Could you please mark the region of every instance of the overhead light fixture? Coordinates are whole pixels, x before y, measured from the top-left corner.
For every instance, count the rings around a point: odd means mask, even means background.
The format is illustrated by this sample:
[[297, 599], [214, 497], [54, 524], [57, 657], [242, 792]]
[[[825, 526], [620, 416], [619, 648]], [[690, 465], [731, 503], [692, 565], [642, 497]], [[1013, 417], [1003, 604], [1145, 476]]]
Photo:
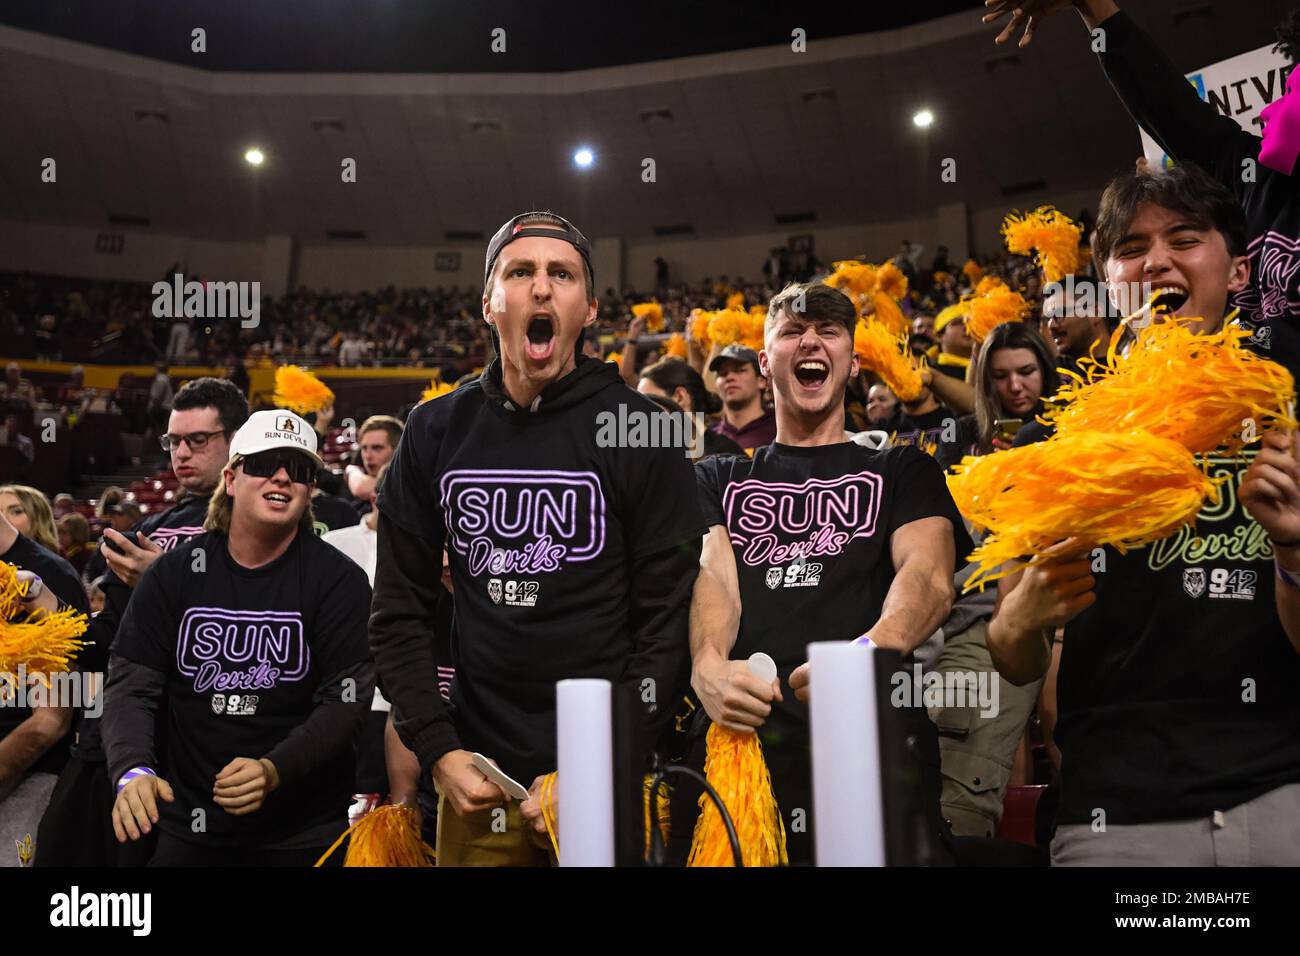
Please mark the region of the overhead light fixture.
[[913, 115], [912, 120], [915, 126], [923, 129], [928, 128], [934, 123], [934, 114], [928, 109], [921, 109]]
[[263, 164], [265, 157], [263, 152], [255, 147], [247, 149], [244, 155], [246, 162], [253, 166], [259, 166]]
[[591, 166], [594, 161], [594, 153], [588, 148], [584, 147], [579, 149], [574, 153], [573, 160], [576, 165], [585, 168]]

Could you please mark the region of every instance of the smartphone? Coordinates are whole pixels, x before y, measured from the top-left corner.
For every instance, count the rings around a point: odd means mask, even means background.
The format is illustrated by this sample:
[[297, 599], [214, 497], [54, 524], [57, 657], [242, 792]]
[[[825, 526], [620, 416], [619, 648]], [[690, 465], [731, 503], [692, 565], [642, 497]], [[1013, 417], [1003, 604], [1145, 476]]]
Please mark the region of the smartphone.
[[995, 436], [1001, 439], [1009, 444], [1013, 441], [1015, 436], [1024, 423], [1022, 419], [1014, 418], [995, 419], [994, 424]]
[[[120, 532], [133, 546], [140, 547], [137, 531]], [[105, 535], [103, 539], [110, 549], [121, 555], [126, 554], [114, 542]]]

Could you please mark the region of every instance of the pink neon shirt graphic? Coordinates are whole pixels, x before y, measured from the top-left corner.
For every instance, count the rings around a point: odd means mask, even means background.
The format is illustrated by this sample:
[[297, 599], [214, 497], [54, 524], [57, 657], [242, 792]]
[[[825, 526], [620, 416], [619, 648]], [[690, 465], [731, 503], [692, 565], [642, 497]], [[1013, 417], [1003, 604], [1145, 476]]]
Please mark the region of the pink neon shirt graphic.
[[1297, 158], [1300, 157], [1300, 94], [1297, 90], [1297, 74], [1293, 71], [1288, 77], [1285, 94], [1264, 107], [1260, 115], [1264, 123], [1259, 159], [1260, 163], [1269, 168], [1287, 175], [1294, 175]]
[[731, 483], [725, 490], [723, 504], [730, 536], [744, 563], [752, 566], [781, 563], [795, 559], [840, 554], [851, 540], [875, 535], [883, 482], [882, 476], [869, 471], [833, 479], [809, 479], [799, 484], [750, 480]]

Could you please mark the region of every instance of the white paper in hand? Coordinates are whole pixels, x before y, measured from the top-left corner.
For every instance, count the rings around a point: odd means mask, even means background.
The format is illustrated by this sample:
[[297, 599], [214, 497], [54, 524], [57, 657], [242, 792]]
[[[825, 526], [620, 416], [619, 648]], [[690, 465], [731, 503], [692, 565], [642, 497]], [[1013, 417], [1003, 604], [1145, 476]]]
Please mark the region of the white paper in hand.
[[529, 795], [527, 790], [512, 778], [507, 775], [482, 754], [475, 752], [472, 756], [473, 765], [487, 778], [502, 789], [509, 797], [519, 800], [526, 800]]
[[757, 652], [749, 657], [747, 663], [752, 674], [767, 684], [777, 679], [778, 672], [777, 667], [773, 659], [765, 653]]

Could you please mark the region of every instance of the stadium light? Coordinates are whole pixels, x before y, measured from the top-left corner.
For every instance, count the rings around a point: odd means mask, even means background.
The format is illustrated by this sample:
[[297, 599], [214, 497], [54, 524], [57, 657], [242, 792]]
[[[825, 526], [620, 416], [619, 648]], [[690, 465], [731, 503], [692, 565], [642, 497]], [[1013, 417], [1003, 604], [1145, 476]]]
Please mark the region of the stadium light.
[[253, 166], [260, 166], [264, 161], [265, 157], [262, 151], [255, 147], [247, 149], [244, 155], [246, 162]]
[[584, 168], [591, 166], [594, 161], [594, 153], [588, 148], [584, 147], [577, 150], [573, 157], [574, 164]]
[[914, 125], [923, 129], [928, 128], [934, 123], [934, 114], [928, 109], [922, 109], [915, 113], [912, 118]]

